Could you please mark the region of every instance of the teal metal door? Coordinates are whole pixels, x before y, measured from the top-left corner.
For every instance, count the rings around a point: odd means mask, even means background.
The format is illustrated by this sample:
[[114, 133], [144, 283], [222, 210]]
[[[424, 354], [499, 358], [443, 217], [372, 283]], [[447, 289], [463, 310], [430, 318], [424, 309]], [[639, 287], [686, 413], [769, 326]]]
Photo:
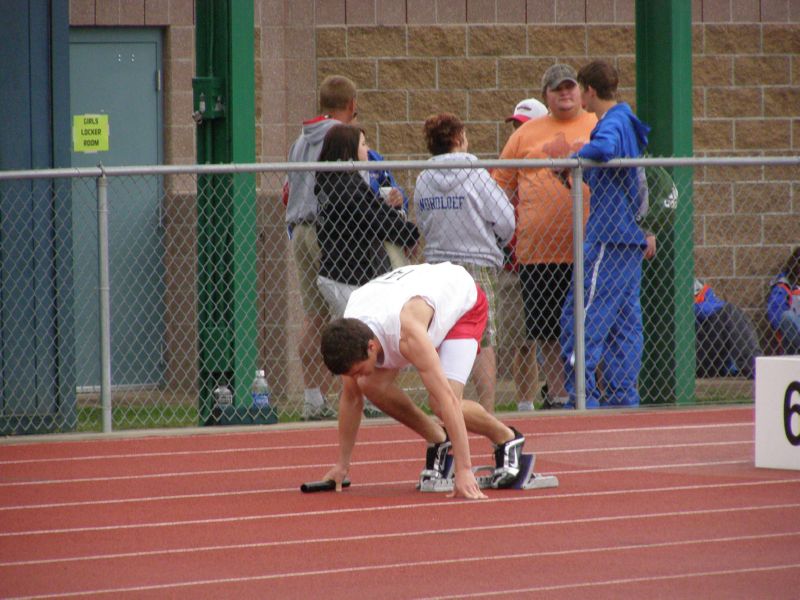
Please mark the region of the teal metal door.
[[[155, 176], [109, 177], [108, 207], [111, 304], [111, 347], [112, 383], [115, 387], [152, 385], [161, 382], [164, 369], [164, 308], [163, 239], [161, 221], [162, 182]], [[161, 30], [145, 29], [95, 29], [73, 28], [70, 32], [70, 115], [107, 114], [109, 118], [109, 151], [90, 154], [72, 151], [72, 165], [78, 167], [97, 166], [156, 165], [162, 161]], [[93, 388], [100, 383], [99, 350], [96, 192], [92, 181], [76, 179], [73, 185], [73, 215], [75, 278], [75, 321], [77, 384], [79, 388]]]

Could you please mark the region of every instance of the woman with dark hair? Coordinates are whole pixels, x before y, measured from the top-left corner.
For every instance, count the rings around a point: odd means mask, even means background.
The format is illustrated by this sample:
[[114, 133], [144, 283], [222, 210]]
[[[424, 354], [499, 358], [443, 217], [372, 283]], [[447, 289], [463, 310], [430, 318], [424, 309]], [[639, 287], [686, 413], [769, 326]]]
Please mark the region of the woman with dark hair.
[[790, 355], [800, 354], [800, 245], [793, 250], [778, 276], [770, 284], [770, 290], [767, 301], [767, 318], [777, 337], [778, 342], [783, 354]]
[[[317, 282], [321, 293], [329, 305], [332, 317], [341, 317], [351, 292], [368, 281], [390, 270], [390, 264], [382, 242], [389, 241], [404, 247], [414, 247], [419, 237], [419, 232], [413, 223], [406, 221], [402, 213], [387, 205], [373, 192], [366, 177], [359, 171], [317, 171], [315, 191], [319, 206], [317, 233], [320, 249], [320, 269]], [[352, 125], [339, 124], [330, 128], [325, 137], [318, 161], [325, 162], [367, 161], [368, 148], [363, 131]]]
[[[473, 373], [479, 401], [488, 411], [494, 411], [496, 375], [496, 302], [497, 274], [503, 263], [502, 249], [512, 237], [515, 229], [514, 208], [506, 195], [485, 169], [446, 168], [425, 170], [417, 178], [414, 197], [417, 221], [425, 239], [424, 258], [429, 263], [451, 262], [462, 266], [470, 273], [486, 294], [489, 305], [488, 320]], [[463, 122], [454, 114], [443, 113], [429, 116], [423, 128], [427, 146], [432, 155], [429, 164], [440, 165], [455, 161], [475, 161], [478, 157], [469, 153], [467, 135]]]

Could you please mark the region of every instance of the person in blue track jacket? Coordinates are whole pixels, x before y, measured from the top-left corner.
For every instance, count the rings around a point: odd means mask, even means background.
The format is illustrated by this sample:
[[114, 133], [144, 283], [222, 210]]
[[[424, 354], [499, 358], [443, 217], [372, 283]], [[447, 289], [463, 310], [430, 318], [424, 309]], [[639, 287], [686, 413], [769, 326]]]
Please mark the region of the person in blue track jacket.
[[[408, 212], [408, 198], [403, 188], [396, 181], [391, 171], [381, 168], [377, 168], [369, 171], [369, 185], [375, 194], [380, 198], [380, 188], [385, 187], [391, 187], [398, 190], [398, 192], [402, 197], [402, 210], [406, 215]], [[384, 161], [384, 157], [379, 153], [373, 149], [369, 149], [367, 155], [370, 162], [379, 162]]]
[[[643, 258], [648, 250], [648, 243], [635, 218], [639, 204], [636, 168], [588, 168], [584, 169], [584, 180], [591, 189], [590, 214], [586, 227], [584, 250], [584, 306], [585, 310], [586, 408], [629, 406], [639, 406], [638, 377], [641, 365], [643, 334], [640, 294]], [[593, 61], [579, 70], [578, 81], [585, 110], [596, 114], [598, 121], [590, 136], [590, 141], [573, 156], [606, 163], [614, 158], [639, 158], [647, 145], [650, 128], [636, 117], [628, 104], [616, 100], [618, 75], [614, 67], [603, 61]], [[562, 360], [565, 366], [565, 386], [570, 398], [567, 407], [574, 406], [575, 396], [574, 312], [573, 301], [575, 291], [574, 280], [565, 300], [561, 321]], [[603, 394], [597, 385], [596, 371], [602, 360]]]
[[709, 285], [695, 278], [693, 308], [695, 317], [696, 377], [724, 377], [741, 376], [753, 379], [756, 357], [762, 354], [755, 327], [752, 321], [740, 307], [720, 299]]
[[766, 317], [776, 336], [781, 354], [790, 355], [800, 354], [800, 245], [794, 249], [779, 273], [770, 283], [770, 289], [767, 304]]

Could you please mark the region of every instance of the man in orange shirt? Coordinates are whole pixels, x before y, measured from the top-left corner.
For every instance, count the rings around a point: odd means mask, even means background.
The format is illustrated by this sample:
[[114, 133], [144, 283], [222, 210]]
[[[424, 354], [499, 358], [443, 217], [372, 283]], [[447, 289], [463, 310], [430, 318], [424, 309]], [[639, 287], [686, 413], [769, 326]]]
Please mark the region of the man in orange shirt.
[[[516, 257], [518, 262], [527, 335], [523, 365], [523, 389], [517, 390], [521, 402], [526, 404], [539, 396], [538, 383], [537, 343], [541, 344], [549, 392], [553, 398], [565, 396], [560, 350], [558, 342], [560, 331], [559, 321], [564, 300], [571, 281], [573, 244], [572, 203], [570, 192], [549, 168], [535, 169], [495, 169], [492, 176], [511, 198], [516, 192], [519, 200], [518, 208]], [[526, 122], [511, 135], [501, 154], [501, 159], [544, 159], [568, 157], [587, 143], [597, 120], [594, 114], [582, 110], [576, 71], [566, 64], [555, 64], [547, 70], [542, 79], [542, 95], [550, 114]], [[588, 217], [590, 191], [583, 183], [584, 225]]]
[[[523, 306], [519, 281], [519, 266], [515, 255], [516, 233], [503, 249], [504, 258], [503, 269], [498, 272], [497, 285], [498, 327], [498, 350], [503, 354], [498, 354], [498, 359], [507, 362], [517, 391], [529, 389], [529, 385], [523, 377], [527, 378], [529, 374], [523, 371], [523, 364], [528, 354], [527, 342], [519, 337], [524, 328], [524, 312], [519, 308]], [[512, 125], [509, 135], [525, 123], [531, 120], [548, 114], [548, 108], [536, 98], [529, 98], [518, 102], [512, 115], [506, 118], [505, 122]], [[516, 406], [519, 411], [533, 410], [533, 401], [517, 399]], [[515, 224], [518, 199], [514, 194], [510, 199], [515, 211]], [[542, 397], [546, 391], [543, 385]]]

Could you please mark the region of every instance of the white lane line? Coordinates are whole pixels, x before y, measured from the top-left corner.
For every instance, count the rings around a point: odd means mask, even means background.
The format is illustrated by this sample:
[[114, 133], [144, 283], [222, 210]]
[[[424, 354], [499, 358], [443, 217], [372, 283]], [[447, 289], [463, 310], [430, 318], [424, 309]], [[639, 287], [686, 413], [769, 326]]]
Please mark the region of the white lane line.
[[[349, 514], [399, 511], [437, 508], [442, 509], [463, 504], [475, 505], [475, 501], [450, 499], [446, 504], [440, 500], [393, 505], [319, 510], [301, 512], [297, 511], [260, 515], [252, 515], [171, 521], [63, 528], [59, 529], [25, 530], [10, 532], [0, 532], [0, 538], [93, 532], [207, 525], [287, 519], [303, 519], [311, 517]], [[682, 492], [689, 491], [729, 489], [790, 484], [800, 484], [800, 477], [780, 480], [703, 484], [679, 486], [666, 486], [651, 488], [612, 490], [541, 495], [522, 495], [505, 498], [487, 498], [480, 503], [502, 503], [524, 501], [549, 500], [620, 495]]]
[[[322, 469], [330, 466], [330, 463], [316, 464], [288, 465], [234, 469], [218, 469], [130, 475], [86, 477], [80, 478], [0, 482], [0, 488], [37, 485], [47, 485], [129, 480], [137, 480], [153, 478], [183, 477], [240, 473], [279, 471], [289, 469]], [[613, 452], [621, 452], [695, 448], [747, 445], [752, 446], [755, 441], [751, 438], [719, 442], [710, 442], [602, 447], [539, 451], [533, 452], [538, 457], [586, 453]], [[420, 462], [419, 457], [400, 459], [385, 459], [355, 462], [351, 465], [377, 465]], [[474, 458], [487, 457], [492, 455], [475, 453]]]
[[679, 580], [686, 578], [696, 578], [725, 576], [749, 573], [757, 573], [781, 571], [796, 569], [800, 569], [800, 563], [785, 564], [722, 570], [706, 571], [691, 573], [684, 572], [676, 575], [656, 575], [647, 577], [627, 578], [556, 585], [551, 585], [526, 588], [511, 589], [493, 592], [460, 594], [455, 596], [440, 596], [425, 598], [417, 600], [446, 600], [458, 598], [471, 598], [495, 596], [506, 596], [513, 594], [543, 592], [572, 589], [591, 588], [601, 586], [610, 586], [662, 581]]
[[[121, 504], [221, 497], [277, 493], [298, 492], [299, 485], [287, 488], [257, 488], [249, 490], [231, 490], [223, 492], [210, 492], [129, 498], [109, 499], [18, 505], [0, 507], [0, 511], [27, 510], [38, 510], [54, 508], [112, 505]], [[701, 468], [729, 465], [741, 465], [752, 464], [752, 460], [728, 460], [724, 461], [715, 461], [684, 463], [658, 464], [622, 467], [598, 468], [554, 471], [547, 474], [562, 476], [567, 475], [580, 475], [647, 470]], [[359, 484], [365, 487], [378, 486], [409, 485], [417, 484], [417, 480], [393, 480], [389, 481], [369, 482]], [[284, 467], [285, 470], [293, 470], [293, 467]], [[357, 462], [353, 465], [363, 464]]]
[[[483, 561], [506, 561], [545, 557], [556, 557], [573, 554], [592, 554], [612, 552], [627, 552], [635, 550], [650, 550], [662, 548], [744, 541], [749, 541], [751, 536], [720, 538], [720, 543], [715, 539], [695, 539], [683, 541], [598, 547], [574, 551], [570, 550], [520, 553], [451, 559], [397, 562], [378, 565], [355, 565], [344, 568], [289, 572], [275, 574], [241, 577], [232, 577], [151, 585], [99, 589], [9, 598], [9, 600], [28, 600], [102, 594], [164, 590], [191, 587], [272, 580], [291, 577], [295, 578], [345, 574], [385, 570], [406, 569], [420, 567], [428, 569], [435, 566], [476, 563]], [[800, 568], [800, 563], [784, 564], [690, 573], [685, 572], [675, 575], [655, 575], [651, 577], [645, 577], [545, 586], [530, 588], [523, 591], [544, 591], [574, 587], [586, 587], [661, 580], [733, 574], [747, 572], [760, 572]], [[764, 538], [785, 536], [785, 534], [771, 534]], [[492, 595], [507, 594], [508, 590], [501, 592], [493, 592]], [[438, 598], [458, 598], [462, 595]], [[760, 539], [757, 535], [751, 539]]]
[[[82, 456], [0, 460], [0, 465], [11, 465], [44, 463], [92, 461], [119, 459], [188, 456], [229, 454], [309, 449], [336, 448], [337, 442], [328, 443], [269, 446], [254, 446], [207, 450], [202, 449], [173, 451], [120, 453]], [[754, 428], [754, 423], [723, 423], [723, 424], [641, 427], [566, 431], [560, 432], [526, 433], [530, 438], [531, 443], [542, 438], [578, 435], [582, 436], [627, 433], [640, 433], [650, 431], [661, 432], [675, 430], [696, 430]], [[416, 437], [393, 440], [359, 441], [358, 446], [376, 446], [406, 444], [421, 444], [421, 439]], [[480, 436], [471, 435], [469, 439], [480, 440]]]
[[[0, 568], [7, 567], [135, 558], [236, 550], [260, 549], [300, 545], [368, 541], [431, 536], [459, 533], [476, 533], [512, 529], [570, 525], [581, 525], [622, 521], [701, 516], [760, 511], [787, 510], [799, 508], [800, 503], [772, 505], [677, 511], [628, 515], [621, 515], [546, 521], [525, 521], [493, 525], [437, 529], [420, 531], [330, 537], [326, 538], [316, 538], [208, 546], [91, 555], [45, 559], [0, 562]], [[800, 535], [800, 531], [758, 535], [769, 537], [778, 537]]]

